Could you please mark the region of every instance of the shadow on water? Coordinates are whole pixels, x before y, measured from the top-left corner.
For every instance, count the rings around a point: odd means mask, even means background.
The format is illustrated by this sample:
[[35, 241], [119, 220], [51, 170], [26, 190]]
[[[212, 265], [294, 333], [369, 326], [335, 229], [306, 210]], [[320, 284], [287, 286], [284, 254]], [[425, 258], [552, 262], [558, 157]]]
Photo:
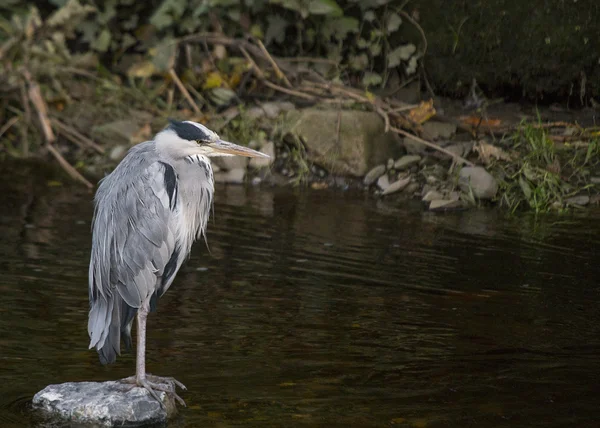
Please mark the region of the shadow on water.
[[[500, 213], [483, 210], [436, 215], [342, 193], [219, 187], [208, 235], [209, 251], [200, 243], [149, 321], [148, 370], [174, 376], [189, 386], [184, 395], [188, 405], [171, 425], [186, 427], [211, 426], [395, 426], [422, 427], [466, 426], [515, 427], [592, 426], [598, 419], [600, 364], [599, 284], [600, 215], [504, 218]], [[33, 423], [27, 404], [33, 394], [51, 382], [115, 379], [133, 374], [133, 354], [124, 354], [113, 367], [101, 367], [95, 353], [87, 350], [87, 267], [90, 245], [91, 194], [72, 186], [49, 187], [47, 174], [37, 168], [18, 169], [4, 163], [0, 176], [1, 281], [0, 286], [0, 426], [25, 426]]]

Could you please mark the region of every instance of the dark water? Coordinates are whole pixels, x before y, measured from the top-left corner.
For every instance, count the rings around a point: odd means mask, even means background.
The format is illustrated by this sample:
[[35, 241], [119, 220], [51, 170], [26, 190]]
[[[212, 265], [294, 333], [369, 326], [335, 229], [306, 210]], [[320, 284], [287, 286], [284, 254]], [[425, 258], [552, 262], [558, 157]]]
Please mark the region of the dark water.
[[[191, 257], [149, 321], [148, 362], [150, 372], [175, 376], [190, 388], [182, 396], [189, 404], [170, 425], [180, 427], [229, 426], [574, 427], [600, 426], [600, 216], [593, 213], [582, 216], [505, 218], [496, 212], [482, 211], [436, 215], [420, 212], [418, 208], [398, 208], [360, 196], [329, 192], [231, 188], [218, 188], [214, 217], [209, 228], [210, 255], [203, 244], [196, 244]], [[117, 379], [134, 373], [133, 355], [125, 354], [114, 366], [101, 367], [94, 351], [87, 351], [87, 267], [90, 244], [91, 195], [74, 186], [48, 187], [44, 173], [29, 169], [17, 176], [4, 164], [0, 173], [0, 266], [0, 426], [36, 426], [28, 407], [33, 394], [52, 382]]]

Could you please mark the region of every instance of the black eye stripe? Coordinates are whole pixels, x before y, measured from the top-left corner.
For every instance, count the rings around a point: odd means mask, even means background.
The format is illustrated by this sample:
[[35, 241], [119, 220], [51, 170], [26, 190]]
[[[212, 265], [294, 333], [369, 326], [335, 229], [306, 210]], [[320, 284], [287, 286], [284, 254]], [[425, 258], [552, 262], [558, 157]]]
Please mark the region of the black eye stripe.
[[209, 140], [209, 136], [196, 126], [189, 123], [172, 120], [169, 120], [169, 124], [168, 128], [173, 130], [180, 138], [191, 141], [203, 142], [207, 142]]

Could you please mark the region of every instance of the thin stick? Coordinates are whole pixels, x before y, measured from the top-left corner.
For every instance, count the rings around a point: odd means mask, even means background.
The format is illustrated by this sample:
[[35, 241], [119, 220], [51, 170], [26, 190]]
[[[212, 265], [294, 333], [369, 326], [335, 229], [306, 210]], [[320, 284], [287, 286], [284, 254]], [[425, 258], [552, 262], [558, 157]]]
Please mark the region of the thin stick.
[[313, 101], [316, 99], [313, 96], [297, 91], [285, 88], [281, 86], [275, 84], [265, 79], [263, 82], [265, 85], [271, 87], [271, 88], [281, 92], [301, 98], [307, 99]]
[[29, 85], [28, 96], [37, 111], [38, 115], [46, 141], [50, 144], [54, 142], [56, 138], [52, 129], [48, 115], [48, 109], [42, 95], [38, 84], [32, 79], [30, 74], [26, 69], [23, 74]]
[[6, 122], [0, 129], [0, 137], [12, 127], [19, 119], [19, 117], [18, 116], [14, 116]]
[[78, 172], [74, 167], [69, 164], [53, 145], [49, 144], [48, 143], [47, 147], [50, 152], [57, 160], [63, 169], [74, 179], [79, 181], [85, 185], [90, 189], [94, 186]]
[[27, 93], [25, 85], [21, 80], [20, 85], [21, 97], [24, 110], [24, 122], [21, 127], [21, 142], [23, 154], [24, 157], [28, 157], [29, 153], [28, 127], [31, 122], [31, 110]]
[[469, 166], [474, 166], [474, 164], [460, 156], [432, 143], [420, 138], [401, 129], [393, 127], [391, 127], [390, 130], [413, 140], [419, 143], [436, 150], [441, 152], [453, 158], [455, 161], [463, 163]]
[[179, 78], [173, 68], [169, 69], [169, 74], [177, 86], [180, 91], [197, 114], [201, 115], [201, 110], [195, 102]]
[[257, 76], [261, 79], [265, 79], [266, 80], [264, 73], [262, 71], [248, 53], [244, 47], [240, 46], [239, 48], [242, 53], [250, 64], [252, 69], [256, 72]]
[[104, 154], [105, 152], [104, 148], [100, 146], [92, 140], [88, 138], [82, 134], [72, 127], [63, 123], [57, 119], [53, 118], [51, 122], [63, 131], [63, 135], [76, 144], [82, 144], [96, 151], [100, 154]]
[[291, 83], [279, 67], [276, 62], [267, 50], [261, 40], [257, 38], [257, 43], [259, 47], [267, 59], [271, 64], [275, 71], [278, 78], [283, 81], [288, 88], [292, 87]]

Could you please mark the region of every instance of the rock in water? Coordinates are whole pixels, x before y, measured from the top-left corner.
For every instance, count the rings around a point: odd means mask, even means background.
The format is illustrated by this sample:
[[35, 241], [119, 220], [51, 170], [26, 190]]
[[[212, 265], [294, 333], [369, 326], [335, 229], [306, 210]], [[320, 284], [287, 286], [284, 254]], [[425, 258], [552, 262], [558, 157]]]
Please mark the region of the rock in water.
[[76, 423], [87, 423], [108, 426], [139, 426], [163, 422], [176, 413], [175, 401], [164, 392], [156, 391], [165, 405], [164, 409], [145, 389], [115, 381], [106, 382], [71, 382], [47, 386], [33, 397], [32, 403], [35, 408], [40, 409], [49, 414]]
[[462, 191], [468, 194], [471, 190], [477, 199], [491, 199], [496, 196], [498, 189], [498, 183], [496, 179], [482, 167], [478, 166], [474, 166], [472, 167], [463, 167], [460, 172], [459, 177], [459, 185]]

